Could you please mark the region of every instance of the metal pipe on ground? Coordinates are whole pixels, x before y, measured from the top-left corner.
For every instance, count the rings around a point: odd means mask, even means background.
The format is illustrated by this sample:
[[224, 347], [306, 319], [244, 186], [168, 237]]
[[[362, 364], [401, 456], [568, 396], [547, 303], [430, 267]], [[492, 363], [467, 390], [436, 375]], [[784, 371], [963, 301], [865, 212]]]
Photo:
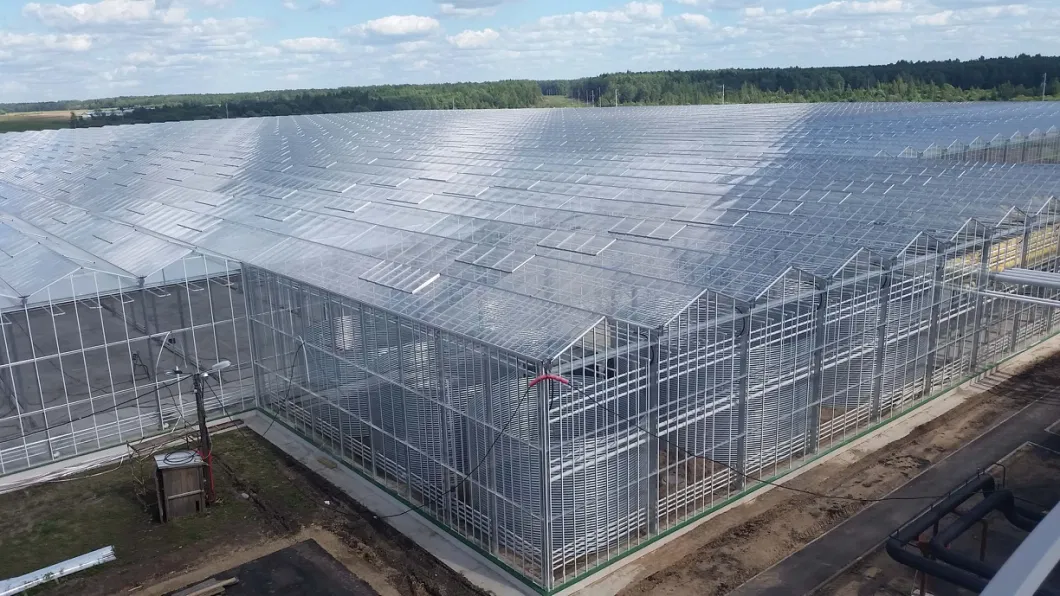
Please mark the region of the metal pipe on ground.
[[991, 579], [997, 573], [998, 569], [981, 561], [950, 549], [950, 544], [993, 511], [1004, 509], [1011, 506], [1014, 502], [1013, 494], [1005, 489], [987, 494], [985, 498], [951, 524], [942, 529], [929, 543], [929, 552], [940, 560], [973, 573], [986, 579]]
[[939, 504], [933, 506], [912, 521], [901, 528], [887, 540], [885, 548], [890, 557], [898, 562], [963, 588], [979, 592], [985, 589], [988, 582], [983, 578], [906, 550], [906, 545], [916, 539], [927, 530], [936, 526], [940, 520], [954, 511], [962, 504], [980, 491], [993, 491], [996, 485], [993, 477], [984, 475], [972, 480], [956, 490]]
[[[1039, 513], [1016, 505], [1014, 494], [1008, 490], [995, 490], [996, 483], [991, 476], [981, 476], [954, 491], [951, 495], [896, 532], [886, 543], [886, 550], [893, 560], [963, 588], [980, 592], [999, 571], [982, 561], [949, 549], [950, 544], [976, 524], [982, 522], [993, 510], [1001, 511], [1014, 526], [1030, 531], [1038, 524]], [[905, 546], [929, 529], [934, 529], [932, 540], [925, 545], [927, 553], [919, 554], [907, 550]], [[986, 497], [968, 511], [960, 513], [956, 511], [963, 503], [980, 492]], [[939, 530], [940, 521], [950, 514], [958, 514], [958, 520]], [[1044, 596], [1057, 596], [1057, 592], [1043, 587], [1035, 593]]]

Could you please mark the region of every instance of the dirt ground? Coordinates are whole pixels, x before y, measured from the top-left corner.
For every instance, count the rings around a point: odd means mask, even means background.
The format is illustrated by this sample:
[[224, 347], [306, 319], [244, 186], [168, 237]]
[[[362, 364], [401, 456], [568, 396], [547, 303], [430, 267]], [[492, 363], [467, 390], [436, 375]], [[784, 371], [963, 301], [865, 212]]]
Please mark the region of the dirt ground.
[[[815, 592], [815, 596], [907, 596], [920, 585], [912, 570], [894, 561], [881, 548]], [[1026, 506], [1038, 505], [1042, 508], [1051, 508], [1060, 498], [1060, 454], [1032, 445], [1026, 445], [1003, 462], [1006, 467], [1005, 484], [1018, 498], [1025, 499]], [[987, 562], [992, 565], [1000, 566], [1027, 534], [1008, 524], [1001, 515], [995, 512], [989, 518], [986, 544]], [[980, 528], [976, 525], [952, 547], [973, 556], [977, 553], [982, 535]], [[926, 592], [938, 596], [972, 596], [971, 592], [929, 578]]]
[[[700, 595], [722, 595], [732, 590], [843, 521], [866, 505], [858, 502], [822, 499], [776, 488], [748, 503], [722, 514], [662, 548], [636, 561], [641, 569], [636, 579], [619, 593], [625, 596]], [[909, 435], [875, 452], [863, 453], [853, 450], [824, 463], [786, 483], [791, 486], [822, 493], [861, 498], [878, 498], [893, 490], [1002, 419], [1060, 385], [1060, 354], [1056, 354], [1009, 377], [998, 373], [980, 383], [968, 400], [941, 416], [914, 429]]]
[[307, 539], [313, 539], [352, 572], [383, 596], [476, 595], [484, 594], [425, 551], [330, 486], [244, 428], [218, 435], [214, 439], [215, 482], [218, 502], [203, 515], [180, 519], [166, 524], [157, 523], [154, 494], [144, 492], [137, 465], [127, 462], [121, 467], [67, 482], [47, 484], [0, 496], [0, 577], [16, 576], [112, 544], [117, 560], [45, 586], [35, 593], [94, 595], [127, 594], [165, 594]]
[[[0, 114], [0, 133], [63, 128], [69, 127], [71, 110], [58, 110], [60, 111], [23, 112]], [[80, 116], [89, 110], [72, 110]]]

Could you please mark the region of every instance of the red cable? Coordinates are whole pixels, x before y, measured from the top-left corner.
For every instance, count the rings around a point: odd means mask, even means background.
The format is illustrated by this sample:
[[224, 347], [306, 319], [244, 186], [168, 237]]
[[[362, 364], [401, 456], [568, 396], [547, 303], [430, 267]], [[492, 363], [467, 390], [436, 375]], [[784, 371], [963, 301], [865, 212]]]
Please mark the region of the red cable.
[[547, 380], [555, 381], [560, 383], [566, 385], [570, 386], [570, 381], [558, 375], [552, 374], [543, 374], [532, 380], [529, 384], [528, 388], [534, 387], [535, 385]]

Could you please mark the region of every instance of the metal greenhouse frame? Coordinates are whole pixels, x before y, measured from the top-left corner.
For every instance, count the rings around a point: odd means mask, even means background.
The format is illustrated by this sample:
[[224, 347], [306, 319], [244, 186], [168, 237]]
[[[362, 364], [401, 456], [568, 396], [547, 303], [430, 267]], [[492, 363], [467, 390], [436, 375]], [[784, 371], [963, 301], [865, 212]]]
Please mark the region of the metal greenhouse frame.
[[0, 461], [2, 474], [179, 428], [187, 397], [162, 371], [233, 361], [210, 403], [213, 417], [258, 407], [415, 511], [544, 593], [558, 591], [758, 485], [854, 438], [1056, 332], [1055, 289], [1024, 285], [1025, 271], [1060, 272], [1058, 108], [1051, 104], [861, 104], [378, 113], [271, 118], [0, 135], [0, 300], [4, 301]]

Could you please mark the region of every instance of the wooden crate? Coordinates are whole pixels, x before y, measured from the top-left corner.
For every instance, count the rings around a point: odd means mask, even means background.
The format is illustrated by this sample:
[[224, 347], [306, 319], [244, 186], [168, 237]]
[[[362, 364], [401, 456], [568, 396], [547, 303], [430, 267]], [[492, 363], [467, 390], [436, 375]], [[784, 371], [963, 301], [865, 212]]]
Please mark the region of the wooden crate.
[[205, 477], [205, 464], [197, 452], [188, 450], [155, 455], [156, 470], [155, 477], [160, 519], [165, 522], [204, 511], [206, 506]]

